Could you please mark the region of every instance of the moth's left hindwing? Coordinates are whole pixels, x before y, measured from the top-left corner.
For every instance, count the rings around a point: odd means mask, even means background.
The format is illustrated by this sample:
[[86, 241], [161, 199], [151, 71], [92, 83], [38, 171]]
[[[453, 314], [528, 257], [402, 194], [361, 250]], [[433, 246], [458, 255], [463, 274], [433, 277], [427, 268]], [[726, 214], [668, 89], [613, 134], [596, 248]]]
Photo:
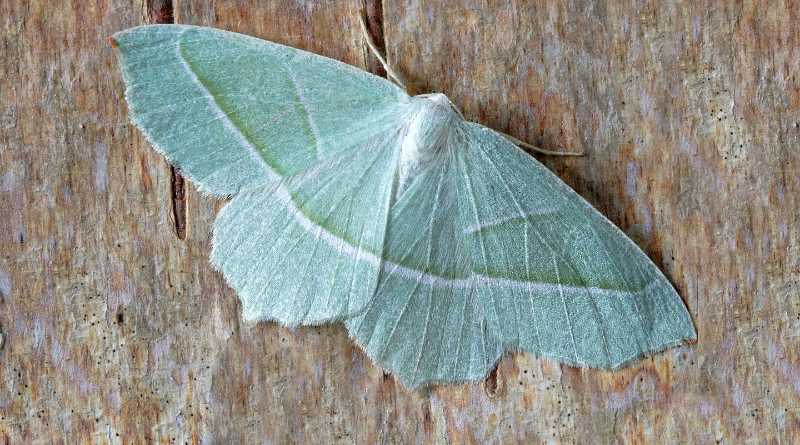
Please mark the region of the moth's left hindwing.
[[361, 141], [361, 148], [339, 157], [318, 163], [315, 167], [287, 178], [283, 181], [244, 191], [222, 210], [215, 222], [212, 261], [224, 274], [241, 299], [245, 320], [278, 320], [286, 325], [317, 324], [350, 316], [360, 312], [371, 299], [377, 286], [398, 151], [397, 133], [390, 131]]

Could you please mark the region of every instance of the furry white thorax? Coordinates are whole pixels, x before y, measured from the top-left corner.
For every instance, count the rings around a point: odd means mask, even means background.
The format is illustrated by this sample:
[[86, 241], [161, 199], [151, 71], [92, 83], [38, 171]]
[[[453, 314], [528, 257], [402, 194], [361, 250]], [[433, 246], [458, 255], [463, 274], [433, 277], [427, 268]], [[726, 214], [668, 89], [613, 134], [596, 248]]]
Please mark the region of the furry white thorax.
[[411, 183], [414, 178], [428, 167], [437, 157], [442, 155], [447, 146], [452, 132], [461, 119], [446, 96], [440, 93], [432, 93], [413, 97], [410, 102], [410, 117], [405, 136], [402, 141], [399, 165], [397, 193], [401, 193]]

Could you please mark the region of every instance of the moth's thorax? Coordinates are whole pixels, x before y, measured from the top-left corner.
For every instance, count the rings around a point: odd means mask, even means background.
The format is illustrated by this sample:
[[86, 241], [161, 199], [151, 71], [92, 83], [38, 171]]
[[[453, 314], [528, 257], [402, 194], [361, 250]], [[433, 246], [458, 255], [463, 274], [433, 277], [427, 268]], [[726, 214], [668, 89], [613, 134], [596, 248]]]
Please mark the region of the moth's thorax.
[[439, 156], [443, 155], [448, 146], [448, 142], [454, 129], [458, 125], [461, 118], [454, 110], [448, 98], [443, 94], [437, 93], [412, 97], [409, 103], [409, 119], [401, 145], [399, 178], [401, 186], [405, 185]]

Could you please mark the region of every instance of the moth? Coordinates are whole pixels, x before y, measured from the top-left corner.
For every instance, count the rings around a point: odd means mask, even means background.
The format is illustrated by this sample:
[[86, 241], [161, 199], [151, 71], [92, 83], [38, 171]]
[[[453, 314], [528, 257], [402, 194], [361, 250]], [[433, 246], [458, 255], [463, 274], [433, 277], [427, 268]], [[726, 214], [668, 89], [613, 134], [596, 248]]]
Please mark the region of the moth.
[[211, 261], [239, 296], [245, 320], [273, 320], [290, 327], [343, 321], [351, 337], [375, 363], [394, 374], [407, 387], [483, 379], [505, 351], [524, 351], [573, 366], [616, 369], [635, 359], [696, 338], [696, 332], [684, 303], [663, 274], [629, 238], [569, 187], [506, 136], [464, 118], [444, 94], [409, 95], [400, 85], [346, 64], [294, 48], [223, 30], [183, 25], [151, 25], [128, 29], [112, 36], [118, 51], [130, 117], [149, 142], [205, 194], [232, 198], [218, 214], [214, 224]]

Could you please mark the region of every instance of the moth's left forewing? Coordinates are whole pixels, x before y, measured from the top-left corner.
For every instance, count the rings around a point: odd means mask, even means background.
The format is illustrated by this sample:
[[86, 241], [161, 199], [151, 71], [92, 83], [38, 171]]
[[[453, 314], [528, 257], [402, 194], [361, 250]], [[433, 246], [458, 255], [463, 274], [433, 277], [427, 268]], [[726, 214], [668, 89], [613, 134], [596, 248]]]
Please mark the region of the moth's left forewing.
[[129, 29], [113, 35], [126, 87], [126, 98], [131, 118], [157, 150], [204, 192], [224, 196], [305, 170], [320, 161], [341, 155], [341, 151], [352, 147], [353, 137], [381, 126], [408, 97], [404, 91], [386, 80], [338, 61], [290, 47], [244, 35], [212, 28], [183, 25], [148, 25]]
[[397, 153], [407, 93], [386, 80], [343, 63], [283, 45], [213, 28], [178, 25], [150, 25], [125, 30], [112, 37], [119, 53], [131, 119], [162, 154], [201, 190], [216, 196], [234, 196], [215, 220], [212, 260], [242, 300], [244, 317], [253, 320], [276, 320], [288, 325], [314, 324], [337, 320], [359, 312], [374, 290], [396, 163], [392, 160]]

